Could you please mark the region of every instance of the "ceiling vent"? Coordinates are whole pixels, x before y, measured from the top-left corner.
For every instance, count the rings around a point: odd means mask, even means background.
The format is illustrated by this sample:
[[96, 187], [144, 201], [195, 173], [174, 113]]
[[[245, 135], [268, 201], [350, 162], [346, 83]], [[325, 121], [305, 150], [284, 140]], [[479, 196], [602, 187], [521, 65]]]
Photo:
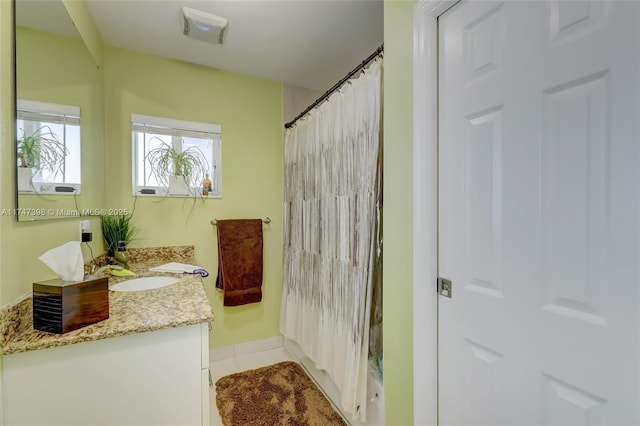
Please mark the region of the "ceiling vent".
[[182, 7], [184, 24], [183, 33], [188, 37], [214, 44], [222, 44], [224, 35], [228, 24], [228, 20], [218, 16], [187, 7]]

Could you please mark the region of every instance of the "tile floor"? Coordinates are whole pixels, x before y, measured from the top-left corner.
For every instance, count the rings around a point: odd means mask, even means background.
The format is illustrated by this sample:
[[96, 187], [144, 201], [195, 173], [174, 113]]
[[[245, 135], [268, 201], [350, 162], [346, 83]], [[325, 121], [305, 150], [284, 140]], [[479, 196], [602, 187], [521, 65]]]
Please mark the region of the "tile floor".
[[[249, 354], [234, 356], [226, 359], [215, 361], [210, 364], [210, 371], [214, 384], [220, 378], [227, 375], [239, 372], [262, 367], [285, 361], [294, 361], [294, 358], [282, 347], [274, 349], [266, 350]], [[215, 384], [210, 390], [210, 425], [215, 426], [223, 425], [217, 409], [216, 402]]]

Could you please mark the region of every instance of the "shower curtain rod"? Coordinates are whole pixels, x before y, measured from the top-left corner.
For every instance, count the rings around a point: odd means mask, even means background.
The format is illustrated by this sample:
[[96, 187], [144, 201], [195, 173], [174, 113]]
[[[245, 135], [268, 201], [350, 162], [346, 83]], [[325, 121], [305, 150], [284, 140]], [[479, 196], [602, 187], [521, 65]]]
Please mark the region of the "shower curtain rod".
[[319, 98], [305, 110], [297, 116], [291, 121], [285, 124], [285, 128], [289, 128], [295, 124], [298, 120], [304, 116], [315, 107], [321, 103], [329, 97], [332, 93], [338, 89], [347, 81], [366, 66], [369, 63], [380, 55], [383, 51], [383, 44], [380, 47], [351, 71], [342, 79], [328, 90]]

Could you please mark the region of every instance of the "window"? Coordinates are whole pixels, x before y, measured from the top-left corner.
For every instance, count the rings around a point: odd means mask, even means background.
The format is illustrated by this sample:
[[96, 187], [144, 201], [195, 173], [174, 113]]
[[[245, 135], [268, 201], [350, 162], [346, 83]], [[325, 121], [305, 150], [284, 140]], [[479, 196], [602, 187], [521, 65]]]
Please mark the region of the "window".
[[138, 115], [132, 115], [133, 165], [133, 194], [153, 196], [199, 196], [217, 198], [221, 198], [221, 127], [218, 125]]
[[81, 146], [80, 123], [80, 107], [24, 100], [18, 99], [17, 104], [17, 147], [18, 189], [19, 193], [31, 193], [79, 194], [81, 187]]

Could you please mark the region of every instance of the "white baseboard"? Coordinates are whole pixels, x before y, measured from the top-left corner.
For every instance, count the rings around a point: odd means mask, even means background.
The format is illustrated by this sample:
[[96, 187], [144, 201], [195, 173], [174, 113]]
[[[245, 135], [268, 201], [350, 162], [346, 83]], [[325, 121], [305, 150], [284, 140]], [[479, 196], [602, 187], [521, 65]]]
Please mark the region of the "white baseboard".
[[282, 336], [278, 336], [274, 337], [245, 343], [239, 344], [233, 346], [235, 356], [240, 356], [252, 354], [254, 353], [283, 347], [283, 340]]
[[227, 359], [239, 356], [249, 355], [255, 353], [273, 349], [283, 348], [283, 340], [282, 336], [276, 336], [274, 337], [258, 340], [235, 345], [231, 345], [219, 348], [211, 349], [209, 355], [209, 359], [210, 363]]
[[222, 347], [220, 348], [210, 349], [209, 354], [209, 362], [211, 363], [228, 359], [235, 357], [232, 344], [231, 346]]

